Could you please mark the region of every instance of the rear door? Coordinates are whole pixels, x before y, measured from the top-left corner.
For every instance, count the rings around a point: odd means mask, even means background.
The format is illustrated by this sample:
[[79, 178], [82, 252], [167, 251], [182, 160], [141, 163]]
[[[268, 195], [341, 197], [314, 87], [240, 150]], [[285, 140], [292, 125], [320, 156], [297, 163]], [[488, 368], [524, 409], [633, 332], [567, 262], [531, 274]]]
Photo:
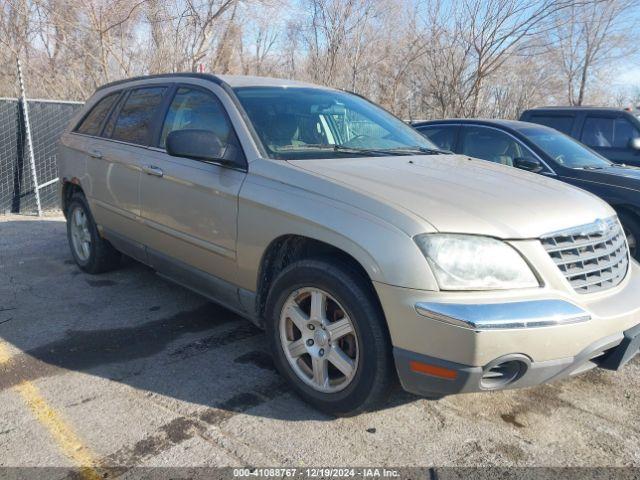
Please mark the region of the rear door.
[[[171, 100], [167, 101], [149, 158], [143, 168], [140, 184], [142, 215], [146, 227], [145, 240], [150, 261], [155, 268], [179, 280], [183, 274], [198, 275], [203, 272], [228, 281], [233, 281], [236, 273], [236, 245], [238, 202], [238, 194], [246, 175], [246, 162], [234, 130], [220, 99], [210, 88], [193, 84], [179, 84], [174, 87]], [[165, 140], [170, 132], [184, 129], [195, 129], [212, 131], [225, 144], [232, 144], [237, 152], [237, 168], [222, 165], [218, 163], [170, 156], [165, 149]], [[217, 295], [224, 293], [218, 289]]]
[[[104, 126], [100, 143], [90, 154], [94, 160], [92, 164], [93, 191], [95, 196], [95, 212], [106, 231], [106, 235], [128, 254], [144, 260], [144, 253], [139, 243], [142, 237], [143, 229], [140, 219], [139, 187], [141, 168], [145, 163], [150, 137], [153, 130], [153, 123], [163, 99], [168, 90], [168, 85], [158, 84], [131, 88], [124, 93]], [[117, 241], [121, 237], [140, 247], [133, 250], [128, 249]]]
[[580, 140], [585, 144], [613, 162], [631, 165], [640, 166], [640, 152], [631, 148], [630, 144], [632, 139], [640, 137], [640, 131], [637, 125], [628, 118], [621, 112], [599, 112], [595, 113], [588, 113], [585, 117], [582, 127]]
[[101, 153], [105, 147], [105, 142], [101, 135], [104, 125], [110, 113], [116, 105], [123, 92], [117, 91], [102, 96], [98, 99], [64, 142], [67, 153], [58, 157], [67, 164], [59, 169], [67, 171], [80, 180], [85, 195], [87, 199], [96, 222], [100, 225], [104, 224], [105, 220], [102, 209], [95, 203], [104, 201], [103, 194], [102, 182], [99, 176], [104, 172], [104, 160]]

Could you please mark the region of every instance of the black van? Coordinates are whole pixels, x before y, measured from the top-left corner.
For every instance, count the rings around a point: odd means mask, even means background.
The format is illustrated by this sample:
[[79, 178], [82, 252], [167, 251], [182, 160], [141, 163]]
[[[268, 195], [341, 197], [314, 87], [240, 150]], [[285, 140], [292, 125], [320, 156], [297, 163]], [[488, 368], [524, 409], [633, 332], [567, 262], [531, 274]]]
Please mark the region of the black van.
[[595, 107], [542, 107], [524, 111], [519, 120], [545, 125], [553, 128], [580, 141], [610, 160], [615, 163], [640, 166], [640, 110], [636, 114], [622, 109]]

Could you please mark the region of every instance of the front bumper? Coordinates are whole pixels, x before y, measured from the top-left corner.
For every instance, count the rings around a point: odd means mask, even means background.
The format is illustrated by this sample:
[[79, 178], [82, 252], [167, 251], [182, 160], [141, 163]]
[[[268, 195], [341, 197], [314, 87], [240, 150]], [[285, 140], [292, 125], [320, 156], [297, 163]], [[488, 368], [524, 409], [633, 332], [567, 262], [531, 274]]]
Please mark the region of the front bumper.
[[[404, 388], [415, 393], [431, 396], [445, 394], [530, 386], [577, 374], [595, 367], [618, 369], [637, 352], [640, 337], [640, 267], [633, 261], [626, 279], [617, 287], [601, 294], [586, 295], [570, 294], [550, 287], [517, 292], [428, 292], [375, 284], [387, 319], [394, 349], [397, 370]], [[487, 375], [509, 377], [509, 382], [487, 381]]]
[[[640, 324], [620, 335], [615, 335], [600, 340], [589, 346], [574, 357], [536, 362], [521, 354], [506, 355], [498, 358], [483, 367], [473, 367], [418, 354], [394, 347], [394, 356], [400, 381], [404, 389], [412, 393], [429, 397], [437, 397], [452, 394], [528, 387], [576, 375], [597, 367], [618, 371], [640, 351]], [[500, 366], [515, 362], [519, 363], [519, 370], [508, 371]]]

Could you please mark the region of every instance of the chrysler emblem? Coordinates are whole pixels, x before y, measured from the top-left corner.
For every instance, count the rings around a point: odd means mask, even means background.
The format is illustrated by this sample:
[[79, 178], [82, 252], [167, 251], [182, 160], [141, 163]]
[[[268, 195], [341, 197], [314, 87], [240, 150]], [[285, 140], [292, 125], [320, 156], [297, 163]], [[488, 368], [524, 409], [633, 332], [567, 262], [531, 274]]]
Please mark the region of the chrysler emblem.
[[595, 223], [595, 227], [597, 231], [600, 235], [604, 235], [606, 234], [608, 230], [608, 226], [606, 222], [601, 219], [597, 219]]

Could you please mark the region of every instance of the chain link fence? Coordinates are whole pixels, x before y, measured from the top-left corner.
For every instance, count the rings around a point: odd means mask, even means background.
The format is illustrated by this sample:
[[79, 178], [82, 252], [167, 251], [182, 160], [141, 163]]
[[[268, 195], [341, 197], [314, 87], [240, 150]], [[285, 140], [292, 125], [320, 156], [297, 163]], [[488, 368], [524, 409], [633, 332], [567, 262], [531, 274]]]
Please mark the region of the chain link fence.
[[23, 175], [24, 171], [21, 164], [23, 159], [22, 149], [24, 144], [24, 139], [22, 134], [19, 103], [16, 99], [0, 98], [0, 213], [18, 212], [20, 208], [20, 200], [22, 196]]
[[[0, 214], [14, 213], [35, 214], [58, 208], [56, 151], [60, 136], [77, 110], [82, 106], [82, 102], [35, 99], [26, 99], [26, 89], [20, 81], [17, 64], [12, 76], [15, 80], [14, 97], [0, 98]], [[5, 64], [2, 78], [9, 78], [11, 72], [7, 72]]]

